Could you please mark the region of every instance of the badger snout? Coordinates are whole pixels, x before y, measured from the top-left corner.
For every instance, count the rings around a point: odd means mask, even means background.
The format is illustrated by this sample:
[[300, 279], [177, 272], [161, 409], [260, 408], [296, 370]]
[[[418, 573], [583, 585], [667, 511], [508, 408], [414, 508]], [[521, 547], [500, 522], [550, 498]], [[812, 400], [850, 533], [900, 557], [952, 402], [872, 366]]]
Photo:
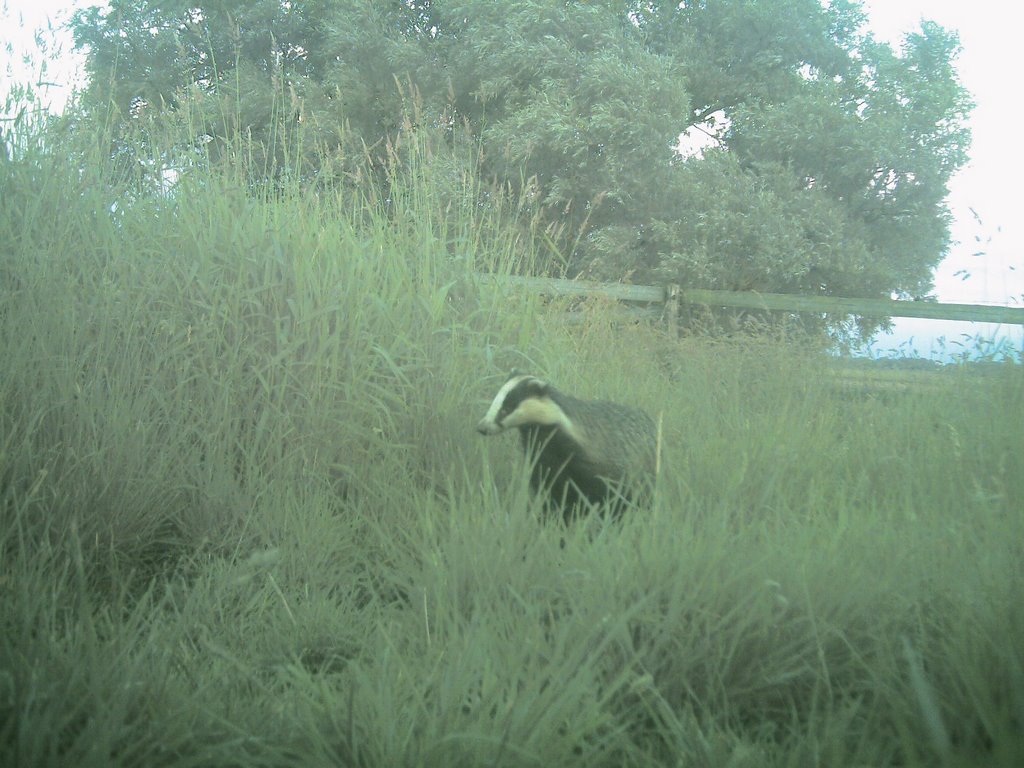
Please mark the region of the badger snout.
[[494, 422], [484, 418], [477, 424], [476, 428], [479, 433], [483, 435], [493, 435], [498, 433], [501, 429]]

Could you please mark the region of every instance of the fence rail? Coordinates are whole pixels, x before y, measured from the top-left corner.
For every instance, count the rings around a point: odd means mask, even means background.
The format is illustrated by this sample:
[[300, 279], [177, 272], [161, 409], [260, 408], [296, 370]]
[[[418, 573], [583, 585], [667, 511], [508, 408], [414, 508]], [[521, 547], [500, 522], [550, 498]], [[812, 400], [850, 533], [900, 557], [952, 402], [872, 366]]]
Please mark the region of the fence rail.
[[674, 323], [680, 304], [691, 305], [836, 314], [881, 317], [906, 317], [1024, 325], [1024, 308], [915, 301], [872, 299], [694, 289], [685, 289], [675, 285], [657, 286], [599, 283], [539, 277], [482, 275], [481, 280], [503, 286], [519, 287], [553, 296], [599, 296], [632, 304], [662, 305], [663, 313], [668, 321]]

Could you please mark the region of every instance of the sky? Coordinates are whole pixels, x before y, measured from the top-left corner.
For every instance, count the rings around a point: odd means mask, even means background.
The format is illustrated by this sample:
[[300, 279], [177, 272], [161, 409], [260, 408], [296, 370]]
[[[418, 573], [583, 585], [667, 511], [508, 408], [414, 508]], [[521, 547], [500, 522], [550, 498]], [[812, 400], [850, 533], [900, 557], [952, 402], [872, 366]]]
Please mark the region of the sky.
[[[1024, 222], [1020, 184], [1024, 176], [1024, 143], [1020, 140], [1019, 77], [1020, 28], [1024, 20], [1024, 6], [999, 0], [866, 0], [864, 4], [874, 36], [897, 46], [902, 35], [917, 28], [924, 17], [958, 33], [962, 48], [957, 67], [963, 85], [971, 92], [976, 105], [970, 121], [973, 136], [969, 164], [951, 181], [948, 202], [955, 221], [951, 230], [955, 243], [935, 273], [935, 295], [942, 302], [1024, 306]], [[875, 339], [877, 347], [908, 345], [927, 358], [932, 346], [957, 352], [965, 334], [1009, 341], [1019, 353], [1024, 347], [1024, 326], [999, 326], [897, 318], [893, 335]]]
[[[999, 0], [862, 0], [872, 33], [897, 48], [904, 34], [917, 30], [923, 18], [958, 32], [963, 50], [956, 64], [961, 80], [977, 103], [970, 121], [973, 137], [969, 164], [952, 180], [948, 200], [954, 221], [952, 229], [954, 245], [935, 273], [935, 296], [941, 302], [1024, 306], [1024, 217], [1021, 210], [1022, 196], [1018, 185], [1024, 177], [1024, 144], [1019, 137], [1021, 126], [1018, 109], [1020, 29], [1024, 20], [1024, 6]], [[978, 336], [1000, 343], [1004, 338], [1019, 354], [1024, 348], [1024, 327], [912, 319], [895, 319], [894, 332], [874, 338], [872, 346], [876, 352], [892, 351], [944, 360], [959, 353], [967, 338]], [[39, 73], [20, 64], [22, 53], [37, 51], [31, 30], [63, 22], [76, 4], [67, 0], [2, 0], [0, 20], [10, 52], [0, 51], [0, 79], [30, 81]], [[63, 104], [73, 87], [81, 59], [70, 54], [70, 39], [57, 43], [65, 52], [46, 72], [46, 94], [55, 108]], [[0, 103], [8, 89], [0, 83]], [[78, 5], [96, 4], [79, 0]]]

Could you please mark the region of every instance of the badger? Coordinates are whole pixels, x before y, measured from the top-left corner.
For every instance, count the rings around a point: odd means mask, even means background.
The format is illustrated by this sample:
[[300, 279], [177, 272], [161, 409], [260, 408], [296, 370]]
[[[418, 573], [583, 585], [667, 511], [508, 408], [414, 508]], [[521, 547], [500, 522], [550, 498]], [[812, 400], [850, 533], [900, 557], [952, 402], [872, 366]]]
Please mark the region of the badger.
[[656, 427], [649, 415], [639, 409], [607, 401], [584, 401], [563, 393], [542, 379], [514, 370], [499, 391], [476, 429], [483, 435], [494, 435], [512, 427], [519, 428], [522, 447], [531, 465], [530, 486], [535, 493], [548, 493], [547, 508], [561, 511], [567, 523], [582, 511], [583, 505], [606, 502], [614, 514], [621, 513], [623, 502], [630, 499], [634, 490], [650, 490], [655, 472], [657, 445]]

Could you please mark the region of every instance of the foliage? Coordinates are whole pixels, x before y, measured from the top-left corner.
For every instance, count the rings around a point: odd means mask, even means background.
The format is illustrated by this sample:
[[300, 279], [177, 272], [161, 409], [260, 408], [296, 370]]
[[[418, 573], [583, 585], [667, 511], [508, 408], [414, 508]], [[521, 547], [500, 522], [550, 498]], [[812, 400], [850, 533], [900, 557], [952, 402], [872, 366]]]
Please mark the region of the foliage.
[[[606, 279], [671, 280], [688, 286], [872, 297], [928, 294], [932, 271], [949, 245], [946, 184], [965, 159], [969, 102], [952, 68], [958, 48], [956, 36], [927, 21], [895, 52], [863, 31], [863, 12], [856, 0], [692, 3], [572, 2], [549, 0], [497, 4], [483, 0], [366, 3], [180, 2], [119, 1], [80, 12], [74, 24], [76, 39], [89, 53], [90, 101], [98, 110], [113, 104], [122, 127], [154, 114], [161, 121], [187, 107], [190, 123], [182, 141], [205, 136], [205, 153], [226, 154], [240, 131], [252, 141], [265, 176], [360, 184], [370, 161], [414, 143], [429, 148], [433, 162], [480, 175], [481, 205], [488, 205], [488, 186], [512, 191], [531, 220], [545, 219], [558, 260], [548, 268]], [[713, 137], [711, 150], [680, 156], [675, 146], [703, 132]], [[377, 187], [389, 176], [378, 167]]]
[[[0, 763], [7, 765], [528, 765], [604, 766], [1017, 765], [1022, 749], [1022, 519], [1024, 435], [1010, 415], [1024, 408], [1021, 366], [927, 372], [929, 387], [886, 388], [834, 379], [834, 363], [782, 337], [720, 341], [666, 338], [647, 326], [619, 326], [598, 306], [570, 327], [559, 310], [473, 283], [466, 271], [529, 269], [530, 241], [471, 185], [459, 198], [422, 157], [375, 194], [327, 193], [293, 177], [272, 190], [251, 184], [263, 171], [234, 158], [187, 173], [171, 195], [139, 194], [165, 149], [152, 141], [134, 146], [153, 153], [136, 169], [109, 155], [110, 135], [83, 118], [76, 131], [23, 138], [0, 170], [0, 350]], [[568, 529], [543, 517], [528, 491], [515, 439], [484, 442], [471, 429], [504, 371], [515, 364], [539, 371], [573, 393], [641, 404], [662, 424], [662, 467], [654, 505], [610, 524], [596, 517]]]

